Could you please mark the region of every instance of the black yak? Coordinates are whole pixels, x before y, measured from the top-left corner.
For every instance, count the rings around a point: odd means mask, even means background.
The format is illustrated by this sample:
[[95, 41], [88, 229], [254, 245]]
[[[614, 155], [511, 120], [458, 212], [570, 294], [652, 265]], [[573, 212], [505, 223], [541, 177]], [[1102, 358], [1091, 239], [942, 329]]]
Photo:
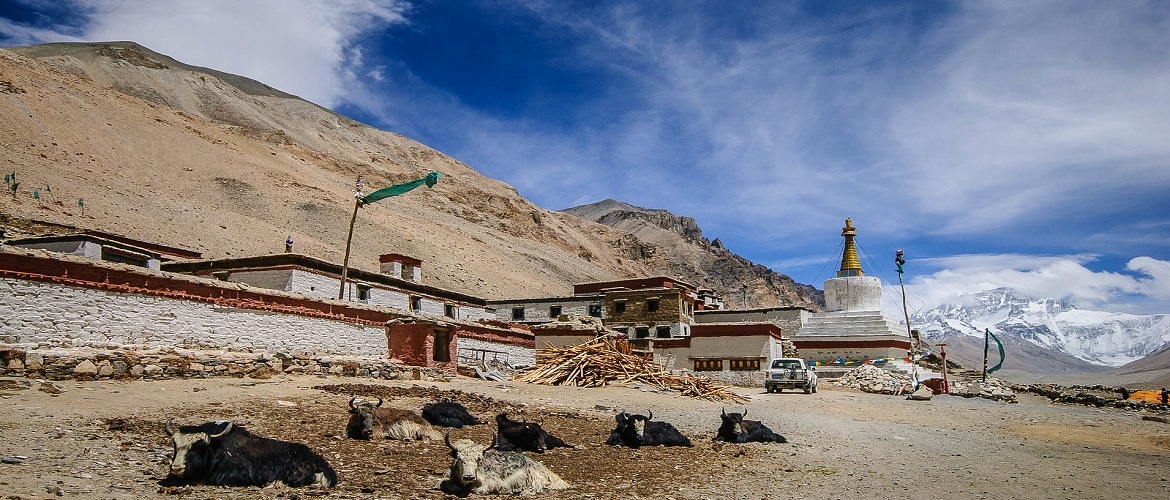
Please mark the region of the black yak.
[[558, 447], [573, 447], [557, 437], [550, 434], [542, 429], [540, 424], [532, 422], [510, 420], [504, 412], [496, 416], [499, 437], [496, 448], [502, 451], [512, 451], [521, 450], [541, 453], [546, 450]]
[[278, 481], [294, 487], [309, 485], [332, 487], [337, 484], [337, 475], [325, 459], [304, 445], [256, 436], [229, 421], [215, 421], [193, 426], [172, 427], [172, 421], [168, 420], [163, 428], [173, 441], [174, 451], [168, 479], [182, 483], [224, 486], [266, 486]]
[[461, 428], [465, 425], [476, 425], [486, 423], [474, 416], [462, 405], [447, 398], [443, 398], [440, 402], [428, 403], [423, 406], [421, 413], [422, 417], [433, 425], [456, 428]]
[[786, 443], [787, 441], [783, 436], [776, 433], [759, 421], [743, 419], [747, 412], [746, 407], [743, 413], [727, 413], [724, 408], [721, 416], [722, 423], [717, 432], [715, 440], [738, 443], [751, 442], [769, 442]]
[[679, 446], [692, 447], [691, 441], [668, 422], [653, 421], [653, 412], [648, 412], [649, 416], [628, 413], [623, 411], [615, 416], [617, 424], [605, 444], [615, 446], [627, 446], [635, 448], [642, 446]]

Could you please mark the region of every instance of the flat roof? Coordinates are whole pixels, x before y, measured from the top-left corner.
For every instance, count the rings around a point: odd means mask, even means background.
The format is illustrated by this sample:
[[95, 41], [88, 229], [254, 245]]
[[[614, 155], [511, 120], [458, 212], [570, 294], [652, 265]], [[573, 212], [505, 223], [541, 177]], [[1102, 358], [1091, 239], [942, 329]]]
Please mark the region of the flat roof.
[[80, 232], [62, 234], [9, 239], [4, 243], [16, 246], [29, 243], [50, 243], [80, 241], [93, 241], [116, 244], [112, 246], [130, 247], [141, 252], [159, 257], [164, 256], [186, 259], [197, 259], [203, 257], [200, 252], [139, 240], [119, 235], [93, 230], [87, 230]]
[[[340, 277], [342, 265], [313, 257], [295, 253], [281, 253], [249, 257], [222, 259], [213, 259], [162, 263], [161, 268], [165, 271], [192, 274], [203, 272], [208, 273], [216, 271], [238, 271], [268, 268], [275, 266], [291, 266], [315, 270]], [[350, 267], [347, 272], [350, 279], [387, 285], [410, 291], [486, 306], [488, 302], [483, 298], [418, 283], [380, 273], [371, 272]]]
[[656, 276], [652, 277], [584, 283], [574, 285], [574, 294], [580, 294], [604, 291], [607, 289], [622, 288], [633, 290], [648, 288], [684, 288], [692, 291], [697, 288], [693, 285], [676, 278], [664, 276]]

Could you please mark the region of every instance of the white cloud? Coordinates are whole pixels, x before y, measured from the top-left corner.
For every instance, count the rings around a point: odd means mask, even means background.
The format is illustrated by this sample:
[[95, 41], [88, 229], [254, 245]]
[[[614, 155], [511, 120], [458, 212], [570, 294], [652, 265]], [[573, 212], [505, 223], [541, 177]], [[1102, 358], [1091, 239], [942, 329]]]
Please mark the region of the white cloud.
[[969, 234], [1011, 225], [1016, 219], [1047, 218], [1084, 208], [1086, 200], [1097, 200], [1149, 186], [1169, 184], [1170, 124], [1165, 118], [1170, 112], [1170, 65], [1165, 64], [1165, 50], [1170, 21], [1161, 5], [1114, 2], [1085, 4], [1074, 2], [978, 2], [965, 4], [965, 11], [947, 26], [933, 34], [932, 43], [953, 48], [939, 65], [928, 69], [919, 84], [920, 95], [903, 103], [891, 119], [891, 137], [904, 149], [917, 200], [925, 216], [942, 220], [941, 232]]
[[[908, 308], [913, 312], [924, 312], [943, 304], [959, 302], [963, 296], [999, 288], [1009, 288], [1023, 296], [1035, 298], [1055, 298], [1065, 300], [1082, 309], [1143, 313], [1170, 313], [1170, 262], [1144, 257], [1132, 258], [1127, 267], [1128, 273], [1090, 270], [1086, 265], [1095, 261], [1096, 257], [1091, 255], [1039, 256], [1007, 254], [1003, 255], [966, 255], [937, 259], [922, 259], [915, 262], [918, 266], [941, 269], [931, 274], [914, 278], [906, 283]], [[890, 288], [883, 310], [900, 312], [900, 304], [893, 303], [900, 293], [894, 286]]]
[[337, 105], [346, 95], [344, 74], [361, 62], [361, 51], [353, 45], [363, 32], [383, 25], [404, 22], [403, 13], [407, 6], [403, 1], [354, 0], [342, 1], [318, 0], [205, 0], [186, 2], [162, 2], [154, 0], [76, 0], [75, 5], [89, 17], [80, 34], [72, 38], [50, 30], [14, 29], [0, 28], [1, 33], [26, 31], [25, 42], [36, 43], [69, 39], [91, 41], [130, 40], [189, 64], [204, 66], [248, 77], [327, 107]]

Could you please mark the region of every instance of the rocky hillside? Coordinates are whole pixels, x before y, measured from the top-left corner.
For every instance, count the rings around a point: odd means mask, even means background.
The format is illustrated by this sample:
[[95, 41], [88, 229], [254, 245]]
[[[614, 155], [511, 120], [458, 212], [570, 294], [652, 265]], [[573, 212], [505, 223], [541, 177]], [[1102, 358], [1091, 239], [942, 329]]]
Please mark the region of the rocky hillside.
[[[438, 171], [446, 176], [432, 189], [423, 188], [364, 207], [358, 215], [351, 261], [356, 268], [377, 269], [377, 255], [393, 251], [423, 259], [423, 280], [430, 284], [487, 298], [517, 298], [570, 293], [572, 283], [662, 274], [680, 274], [683, 253], [629, 232], [532, 205], [505, 183], [485, 177], [467, 165], [408, 138], [361, 124], [254, 80], [184, 64], [130, 42], [60, 43], [0, 50], [0, 170], [17, 173], [18, 192], [0, 197], [0, 220], [9, 236], [76, 229], [95, 229], [203, 252], [207, 258], [278, 253], [290, 234], [298, 252], [340, 262], [353, 205], [353, 182], [363, 175], [368, 191]], [[726, 277], [715, 267], [694, 266], [703, 273], [681, 273], [683, 277], [733, 296], [751, 264], [726, 252]], [[759, 304], [798, 303], [802, 296], [764, 285], [762, 278], [749, 281]]]
[[611, 199], [567, 209], [563, 212], [603, 224], [628, 233], [665, 251], [670, 268], [670, 274], [692, 282], [704, 284], [720, 292], [724, 297], [728, 307], [736, 308], [743, 307], [743, 286], [747, 287], [747, 307], [787, 306], [796, 305], [818, 310], [824, 303], [823, 292], [811, 286], [794, 282], [790, 277], [749, 261], [725, 248], [718, 239], [712, 241], [704, 237], [694, 218], [675, 215], [666, 210], [641, 208]]

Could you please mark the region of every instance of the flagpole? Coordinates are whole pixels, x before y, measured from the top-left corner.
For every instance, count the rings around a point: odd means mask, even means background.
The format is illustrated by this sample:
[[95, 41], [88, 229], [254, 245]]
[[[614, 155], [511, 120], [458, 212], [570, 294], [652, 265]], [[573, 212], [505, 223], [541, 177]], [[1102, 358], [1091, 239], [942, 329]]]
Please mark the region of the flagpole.
[[989, 344], [989, 329], [985, 329], [985, 345], [983, 363], [982, 378], [982, 382], [986, 383], [987, 371], [988, 358]]
[[358, 210], [360, 206], [360, 200], [355, 200], [355, 205], [349, 228], [345, 250], [341, 275], [341, 282], [338, 296], [338, 300], [344, 299], [348, 270], [348, 262], [350, 257], [351, 243]]
[[355, 204], [349, 227], [344, 256], [339, 289], [338, 300], [343, 300], [345, 295], [348, 271], [348, 264], [350, 256], [352, 237], [356, 221], [356, 217], [362, 201], [362, 190], [364, 186], [363, 178], [360, 175], [355, 185]]
[[917, 364], [914, 358], [914, 354], [918, 347], [915, 344], [908, 313], [908, 309], [906, 303], [906, 294], [903, 279], [903, 266], [905, 262], [903, 250], [899, 249], [896, 252], [895, 262], [897, 266], [897, 272], [902, 297], [902, 305], [907, 329], [908, 339], [911, 345], [910, 358], [912, 366], [915, 385], [915, 390], [918, 390], [918, 382]]
[[368, 195], [363, 195], [364, 183], [363, 179], [360, 175], [355, 185], [355, 205], [346, 242], [341, 278], [341, 285], [338, 296], [339, 301], [344, 299], [345, 295], [352, 238], [358, 210], [362, 205], [372, 203], [391, 196], [396, 196], [414, 189], [424, 184], [429, 188], [433, 186], [442, 175], [438, 171], [433, 171], [422, 178], [399, 184], [394, 185], [374, 191]]

